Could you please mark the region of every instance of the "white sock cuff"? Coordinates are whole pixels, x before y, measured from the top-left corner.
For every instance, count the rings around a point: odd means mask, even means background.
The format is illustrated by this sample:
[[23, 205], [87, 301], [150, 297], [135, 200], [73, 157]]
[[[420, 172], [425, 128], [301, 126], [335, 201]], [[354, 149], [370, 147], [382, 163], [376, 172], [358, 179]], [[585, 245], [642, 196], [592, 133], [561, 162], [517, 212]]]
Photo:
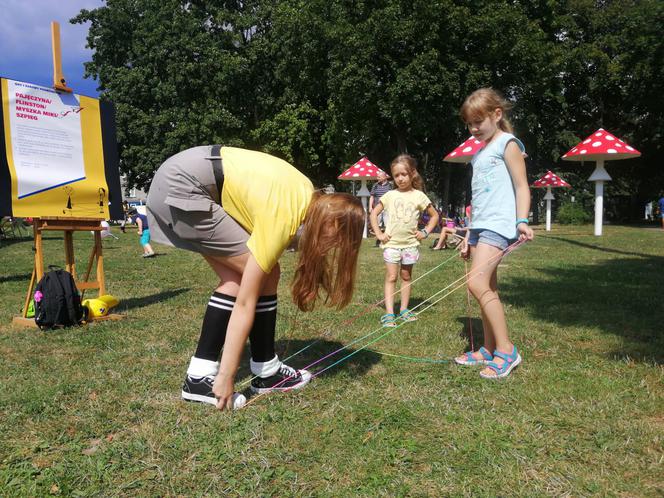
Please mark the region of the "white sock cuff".
[[190, 362], [189, 366], [187, 370], [187, 375], [192, 377], [201, 378], [211, 376], [216, 376], [218, 372], [219, 368], [219, 362], [217, 361], [206, 360], [192, 356]]
[[276, 354], [273, 359], [266, 362], [256, 362], [250, 359], [250, 365], [251, 371], [253, 375], [265, 378], [276, 374], [280, 367], [282, 363]]

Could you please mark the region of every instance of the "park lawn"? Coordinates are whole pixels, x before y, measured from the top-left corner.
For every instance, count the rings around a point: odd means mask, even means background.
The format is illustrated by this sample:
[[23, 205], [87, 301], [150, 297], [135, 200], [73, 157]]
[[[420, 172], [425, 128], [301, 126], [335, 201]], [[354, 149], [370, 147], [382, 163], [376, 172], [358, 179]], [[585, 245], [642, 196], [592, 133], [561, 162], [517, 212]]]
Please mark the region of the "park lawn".
[[[664, 305], [664, 231], [640, 227], [607, 226], [603, 237], [593, 237], [591, 225], [538, 230], [536, 241], [516, 250], [502, 262], [498, 281], [512, 336], [525, 360], [509, 379], [497, 382], [479, 379], [478, 368], [461, 368], [445, 361], [468, 348], [469, 324], [477, 344], [482, 326], [476, 304], [469, 309], [463, 287], [436, 303], [441, 291], [463, 275], [464, 265], [449, 251], [433, 252], [425, 245], [414, 277], [433, 271], [414, 284], [412, 305], [422, 303], [419, 321], [401, 326], [363, 349], [363, 345], [385, 333], [378, 326], [384, 272], [381, 251], [365, 240], [360, 258], [357, 289], [351, 306], [342, 311], [322, 309], [306, 314], [296, 312], [287, 295], [296, 255], [285, 253], [278, 326], [278, 352], [283, 359], [314, 343], [288, 362], [300, 368], [363, 336], [373, 334], [313, 368], [314, 372], [354, 352], [299, 392], [258, 397], [243, 410], [223, 414], [210, 407], [180, 401], [179, 395], [183, 374], [198, 337], [202, 315], [215, 280], [200, 256], [157, 246], [158, 257], [144, 261], [136, 233], [119, 234], [121, 240], [104, 240], [107, 290], [122, 301], [117, 311], [127, 319], [52, 332], [11, 327], [11, 317], [20, 313], [32, 268], [32, 240], [2, 241], [0, 248], [0, 379], [0, 496], [521, 496], [661, 496], [664, 491]], [[47, 263], [63, 263], [63, 239], [54, 232], [45, 241]], [[75, 234], [79, 273], [84, 269], [92, 237], [87, 233]], [[245, 390], [249, 377], [245, 361], [237, 379]]]

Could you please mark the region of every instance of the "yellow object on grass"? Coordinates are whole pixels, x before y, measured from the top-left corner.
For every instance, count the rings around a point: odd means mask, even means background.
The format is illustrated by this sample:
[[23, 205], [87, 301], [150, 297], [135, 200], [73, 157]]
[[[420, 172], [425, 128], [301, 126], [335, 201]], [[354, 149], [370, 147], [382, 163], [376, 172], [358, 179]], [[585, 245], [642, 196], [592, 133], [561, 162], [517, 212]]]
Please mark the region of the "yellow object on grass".
[[81, 304], [89, 310], [89, 316], [94, 318], [99, 317], [106, 316], [111, 309], [119, 304], [119, 300], [111, 295], [106, 295], [93, 299], [86, 299]]
[[115, 297], [111, 295], [102, 295], [104, 296], [100, 296], [96, 299], [102, 300], [107, 305], [109, 309], [114, 307], [118, 305], [119, 304], [119, 300]]

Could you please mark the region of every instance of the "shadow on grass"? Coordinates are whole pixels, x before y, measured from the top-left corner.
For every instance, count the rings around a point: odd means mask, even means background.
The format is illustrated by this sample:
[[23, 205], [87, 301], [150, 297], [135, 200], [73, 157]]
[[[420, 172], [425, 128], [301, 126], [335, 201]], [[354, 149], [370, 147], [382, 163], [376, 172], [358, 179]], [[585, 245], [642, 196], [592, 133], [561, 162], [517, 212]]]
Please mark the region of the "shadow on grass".
[[182, 288], [162, 292], [152, 295], [135, 298], [123, 299], [120, 308], [129, 310], [131, 309], [144, 307], [159, 302], [172, 298], [190, 290], [189, 288]]
[[23, 273], [25, 274], [20, 274], [4, 276], [0, 276], [0, 283], [12, 282], [19, 281], [29, 280], [31, 276], [31, 273]]
[[[277, 340], [275, 347], [278, 356], [285, 363], [294, 368], [304, 368], [310, 365], [310, 372], [315, 375], [328, 367], [321, 375], [321, 377], [337, 375], [342, 372], [347, 372], [354, 376], [364, 375], [370, 368], [381, 360], [381, 355], [365, 350], [358, 351], [361, 347], [344, 349], [333, 355], [332, 354], [345, 346], [340, 342], [321, 339], [313, 340], [290, 339], [288, 340]], [[245, 348], [238, 373], [238, 378], [251, 375], [249, 367], [250, 352], [249, 348]], [[331, 355], [323, 360], [327, 355]], [[288, 359], [292, 354], [292, 358]]]
[[647, 254], [627, 251], [599, 246], [600, 245], [590, 244], [557, 236], [547, 235], [542, 234], [541, 237], [544, 238], [554, 239], [563, 242], [573, 245], [589, 249], [597, 250], [603, 252], [631, 256], [642, 257], [647, 258], [652, 256], [651, 254]]
[[14, 237], [10, 238], [6, 238], [0, 239], [0, 248], [20, 243], [28, 242], [33, 240], [32, 237]]
[[[467, 316], [461, 316], [456, 318], [456, 321], [462, 326], [458, 336], [465, 339], [467, 343], [467, 348], [465, 351], [475, 350], [479, 349], [479, 347], [484, 345], [483, 324], [482, 320], [479, 318], [470, 318]], [[471, 342], [471, 336], [472, 338], [472, 345]]]
[[596, 328], [607, 334], [619, 336], [624, 339], [624, 348], [608, 353], [611, 358], [623, 358], [627, 356], [640, 361], [664, 363], [664, 335], [661, 330], [664, 319], [664, 307], [661, 302], [662, 284], [664, 280], [664, 257], [638, 255], [643, 257], [614, 259], [593, 264], [539, 269], [548, 278], [528, 277], [513, 277], [500, 283], [500, 290], [505, 302], [524, 307], [537, 319], [556, 324], [560, 327], [581, 327]]

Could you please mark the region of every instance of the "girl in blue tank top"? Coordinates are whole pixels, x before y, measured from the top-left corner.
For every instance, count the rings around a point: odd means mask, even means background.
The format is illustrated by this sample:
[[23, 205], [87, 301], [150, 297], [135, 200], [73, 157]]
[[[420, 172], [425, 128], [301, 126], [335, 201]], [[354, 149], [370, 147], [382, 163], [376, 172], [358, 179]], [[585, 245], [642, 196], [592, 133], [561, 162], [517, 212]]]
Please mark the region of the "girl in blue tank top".
[[459, 113], [474, 137], [486, 144], [473, 156], [472, 199], [472, 221], [469, 233], [462, 244], [461, 251], [464, 258], [473, 257], [468, 288], [481, 307], [484, 331], [484, 346], [476, 351], [470, 351], [454, 360], [461, 365], [487, 365], [480, 373], [483, 378], [494, 379], [505, 377], [521, 362], [521, 355], [509, 338], [503, 307], [497, 292], [497, 270], [503, 252], [514, 240], [533, 240], [533, 231], [528, 225], [528, 215], [530, 208], [530, 192], [527, 180], [523, 145], [512, 133], [512, 128], [505, 115], [511, 105], [493, 89], [483, 88], [472, 93], [465, 101]]

